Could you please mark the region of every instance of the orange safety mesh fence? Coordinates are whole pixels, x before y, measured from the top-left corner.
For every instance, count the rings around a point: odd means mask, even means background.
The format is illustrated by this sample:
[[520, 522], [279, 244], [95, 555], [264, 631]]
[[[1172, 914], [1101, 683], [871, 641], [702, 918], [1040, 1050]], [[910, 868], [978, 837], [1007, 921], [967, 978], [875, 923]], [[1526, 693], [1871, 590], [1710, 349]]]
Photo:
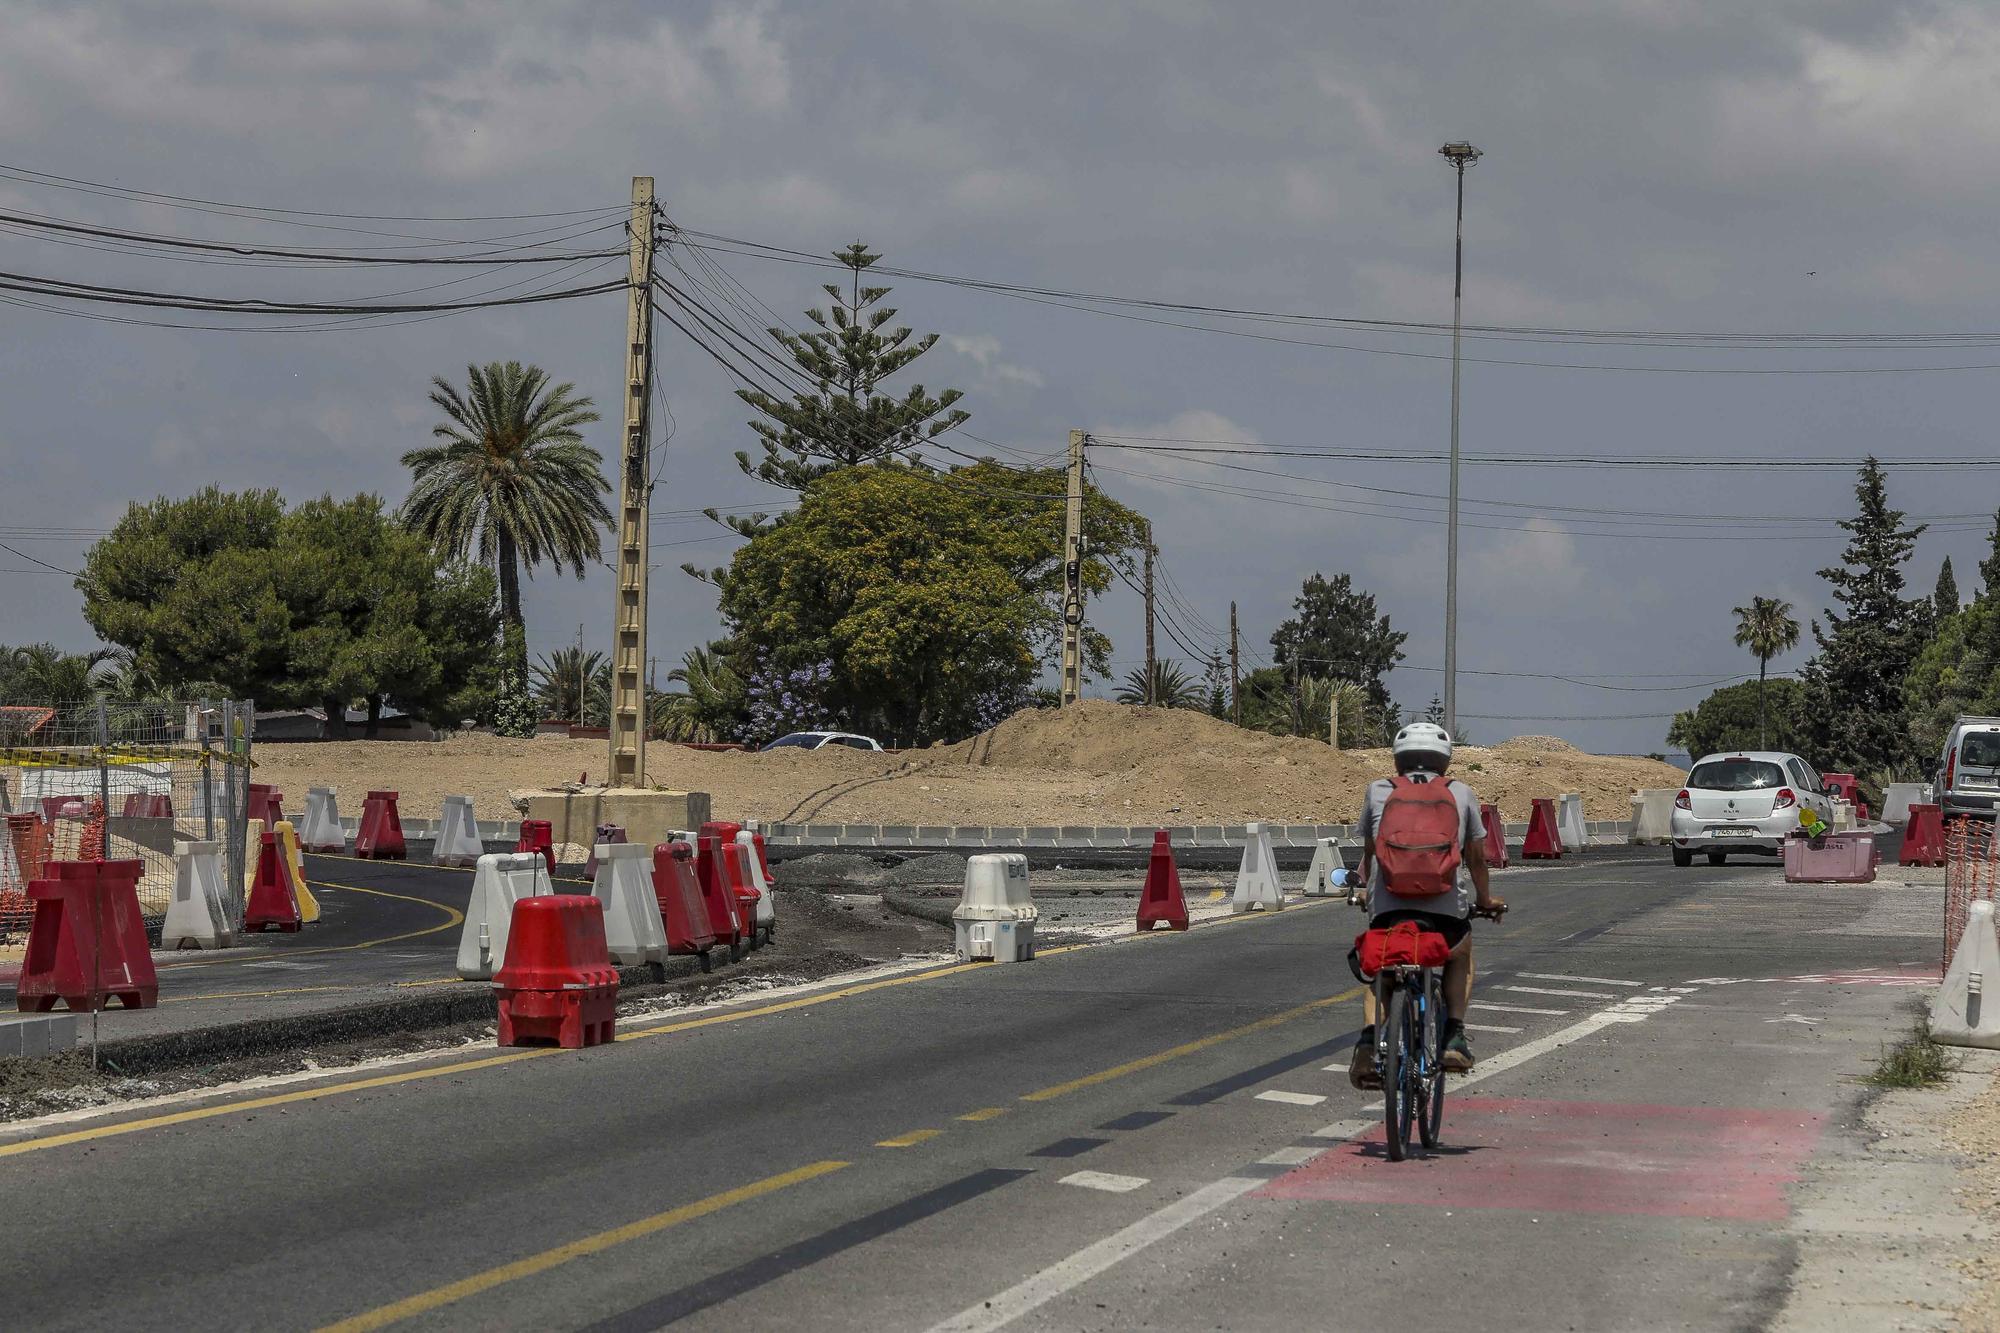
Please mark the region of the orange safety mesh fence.
[[1944, 917], [1941, 971], [1947, 971], [1965, 928], [1969, 906], [1975, 901], [2000, 899], [2000, 839], [1996, 839], [1996, 826], [1993, 820], [1960, 818], [1950, 822], [1946, 828], [1947, 890]]

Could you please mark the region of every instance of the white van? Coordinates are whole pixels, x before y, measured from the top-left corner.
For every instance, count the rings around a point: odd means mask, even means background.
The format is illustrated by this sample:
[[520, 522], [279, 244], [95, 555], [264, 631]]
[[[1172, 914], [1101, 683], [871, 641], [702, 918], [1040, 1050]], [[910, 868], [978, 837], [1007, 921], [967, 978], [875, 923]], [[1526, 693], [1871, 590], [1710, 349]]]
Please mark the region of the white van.
[[2000, 717], [1958, 717], [1946, 737], [1934, 787], [1944, 820], [1965, 816], [1993, 818], [2000, 795]]

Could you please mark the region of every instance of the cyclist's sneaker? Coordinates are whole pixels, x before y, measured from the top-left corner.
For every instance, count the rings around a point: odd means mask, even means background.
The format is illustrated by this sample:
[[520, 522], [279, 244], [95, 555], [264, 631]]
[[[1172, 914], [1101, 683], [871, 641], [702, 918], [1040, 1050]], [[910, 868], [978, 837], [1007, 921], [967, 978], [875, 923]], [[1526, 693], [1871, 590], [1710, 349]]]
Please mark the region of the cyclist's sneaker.
[[1474, 1067], [1475, 1060], [1465, 1033], [1462, 1028], [1445, 1041], [1442, 1050], [1442, 1065], [1447, 1072], [1466, 1073]]
[[1363, 1029], [1351, 1054], [1349, 1073], [1350, 1083], [1357, 1089], [1365, 1091], [1381, 1090], [1382, 1084], [1376, 1061], [1376, 1032], [1373, 1026]]

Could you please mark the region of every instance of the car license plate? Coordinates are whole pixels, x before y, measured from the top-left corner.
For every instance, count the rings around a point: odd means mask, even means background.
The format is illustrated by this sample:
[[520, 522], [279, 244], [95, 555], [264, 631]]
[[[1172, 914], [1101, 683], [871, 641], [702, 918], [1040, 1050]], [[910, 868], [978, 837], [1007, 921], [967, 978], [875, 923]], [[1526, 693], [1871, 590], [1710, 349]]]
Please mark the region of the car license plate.
[[1713, 835], [1721, 837], [1754, 837], [1758, 830], [1744, 826], [1721, 826], [1712, 830]]

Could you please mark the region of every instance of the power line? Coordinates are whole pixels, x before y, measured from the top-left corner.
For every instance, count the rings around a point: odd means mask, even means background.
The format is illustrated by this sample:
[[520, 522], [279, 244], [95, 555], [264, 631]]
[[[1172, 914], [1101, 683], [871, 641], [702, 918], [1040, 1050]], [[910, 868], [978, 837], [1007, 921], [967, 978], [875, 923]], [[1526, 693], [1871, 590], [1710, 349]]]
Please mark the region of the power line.
[[599, 294], [626, 287], [625, 279], [531, 295], [447, 303], [369, 304], [314, 302], [281, 302], [255, 298], [228, 298], [179, 294], [92, 284], [0, 271], [0, 288], [54, 298], [144, 307], [244, 314], [383, 314], [451, 311], [548, 302]]
[[[450, 256], [362, 254], [266, 247], [98, 227], [69, 221], [41, 218], [36, 215], [0, 212], [0, 221], [27, 228], [124, 241], [141, 242], [150, 246], [193, 250], [237, 256], [311, 260], [319, 264], [356, 263], [374, 266], [391, 265], [517, 263], [565, 263], [580, 259], [622, 256], [623, 249], [550, 254], [528, 253], [533, 247], [518, 246]], [[609, 229], [597, 226], [592, 231]]]

